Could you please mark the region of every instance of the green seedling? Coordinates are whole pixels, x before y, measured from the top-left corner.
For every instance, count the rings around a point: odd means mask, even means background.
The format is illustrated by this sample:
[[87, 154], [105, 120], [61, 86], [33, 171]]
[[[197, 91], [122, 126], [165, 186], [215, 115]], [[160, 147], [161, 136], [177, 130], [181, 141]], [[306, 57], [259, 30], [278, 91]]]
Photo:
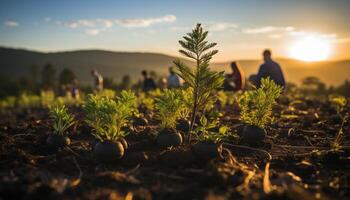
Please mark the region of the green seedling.
[[27, 108], [40, 107], [41, 104], [42, 106], [42, 100], [41, 96], [26, 94], [27, 93], [22, 93], [16, 100], [16, 105], [20, 108]]
[[163, 128], [175, 128], [176, 122], [180, 117], [181, 116], [181, 112], [184, 108], [184, 104], [182, 100], [182, 95], [180, 91], [181, 90], [169, 89], [165, 89], [162, 94], [161, 96], [156, 99], [155, 107], [157, 112], [157, 116], [158, 118], [161, 122], [160, 127]]
[[54, 104], [55, 99], [55, 95], [53, 91], [41, 91], [40, 93], [40, 97], [41, 105], [46, 108], [47, 107], [49, 107]]
[[16, 104], [16, 97], [12, 96], [9, 96], [5, 98], [0, 100], [0, 111], [4, 109], [11, 108], [13, 108]]
[[348, 118], [348, 114], [346, 114], [344, 118], [343, 117], [342, 122], [340, 128], [337, 133], [334, 139], [331, 143], [330, 145], [333, 150], [340, 150], [341, 147], [345, 137], [344, 132], [344, 128], [345, 122], [346, 122]]
[[141, 99], [141, 104], [145, 106], [145, 108], [149, 111], [153, 111], [155, 106], [154, 103], [155, 105], [154, 99], [149, 97], [146, 97], [146, 96]]
[[179, 146], [182, 142], [182, 136], [177, 132], [175, 128], [178, 120], [181, 116], [181, 112], [185, 107], [181, 90], [173, 89], [165, 89], [160, 97], [156, 99], [155, 107], [157, 112], [157, 118], [161, 121], [160, 126], [160, 131], [157, 137], [157, 144], [162, 148], [167, 148], [173, 146]]
[[[335, 150], [339, 150], [341, 147], [345, 136], [344, 133], [344, 126], [349, 116], [348, 112], [347, 114], [346, 112], [344, 116], [344, 113], [342, 117], [342, 122], [340, 126], [340, 128], [336, 134], [335, 138], [334, 139], [331, 143], [331, 148]], [[330, 99], [331, 104], [336, 107], [337, 111], [338, 114], [341, 115], [344, 109], [347, 104], [347, 100], [345, 97], [341, 96], [331, 96]]]
[[193, 103], [192, 92], [192, 88], [186, 88], [188, 89], [176, 90], [176, 91], [180, 96], [182, 104], [182, 109], [180, 111], [179, 116], [180, 114], [180, 119], [187, 119], [189, 117]]
[[122, 128], [129, 124], [129, 119], [137, 113], [137, 98], [133, 92], [129, 91], [122, 91], [120, 95], [114, 98], [111, 98], [107, 96], [95, 95], [90, 95], [83, 107], [86, 114], [85, 122], [95, 130], [91, 133], [100, 141], [94, 146], [93, 153], [95, 158], [103, 162], [113, 162], [118, 160], [123, 157], [125, 151], [128, 147], [126, 140], [123, 138], [129, 133], [122, 129]]
[[347, 99], [343, 96], [330, 96], [329, 100], [334, 107], [336, 107], [338, 115], [339, 114], [343, 111], [343, 110], [347, 103]]
[[204, 116], [202, 116], [200, 120], [200, 125], [197, 127], [195, 132], [197, 132], [198, 137], [199, 141], [204, 142], [210, 142], [219, 143], [227, 139], [228, 135], [228, 127], [226, 126], [222, 126], [217, 130], [219, 131], [211, 131], [211, 129], [216, 128], [218, 125], [219, 120], [213, 119], [212, 121], [208, 121], [208, 119]]
[[223, 107], [228, 104], [229, 97], [228, 97], [227, 93], [221, 90], [217, 92], [218, 101], [219, 101], [221, 107]]
[[75, 121], [73, 116], [69, 113], [68, 114], [68, 110], [66, 106], [62, 104], [57, 104], [49, 108], [50, 112], [49, 113], [53, 121], [53, 126], [54, 132], [52, 133], [63, 136], [67, 134], [67, 129], [74, 125]]
[[111, 98], [111, 99], [116, 97], [116, 92], [114, 90], [108, 89], [104, 89], [101, 91], [97, 92], [97, 95], [100, 96], [104, 96], [110, 98]]
[[70, 144], [70, 140], [68, 136], [67, 130], [76, 123], [73, 116], [72, 115], [68, 113], [68, 110], [64, 104], [56, 104], [54, 105], [49, 107], [49, 114], [53, 121], [53, 130], [54, 128], [53, 134], [50, 134], [46, 141], [50, 149], [55, 150], [55, 151], [66, 146]]
[[281, 95], [282, 87], [277, 85], [271, 80], [269, 78], [261, 79], [261, 87], [257, 89], [249, 91], [244, 92], [239, 99], [239, 105], [241, 109], [240, 115], [240, 119], [247, 124], [259, 127], [264, 128], [266, 124], [272, 121], [272, 108], [276, 103], [276, 99]]
[[203, 31], [201, 24], [197, 24], [196, 27], [181, 40], [179, 42], [183, 48], [179, 52], [185, 56], [195, 61], [196, 65], [193, 69], [189, 67], [178, 59], [174, 61], [176, 68], [176, 72], [186, 83], [188, 87], [192, 89], [192, 97], [193, 101], [191, 110], [191, 116], [190, 131], [193, 131], [194, 124], [199, 111], [203, 110], [210, 104], [216, 101], [216, 95], [212, 95], [214, 91], [222, 86], [224, 79], [223, 72], [214, 72], [209, 69], [209, 63], [211, 59], [219, 51], [215, 50], [209, 50], [216, 46], [216, 43], [209, 43], [206, 40], [208, 33], [207, 31]]
[[94, 129], [93, 135], [101, 141], [116, 141], [121, 138], [122, 138], [128, 134], [121, 129], [128, 124], [130, 118], [137, 110], [137, 99], [134, 93], [130, 91], [122, 91], [119, 97], [114, 100], [107, 96], [93, 95], [89, 95], [83, 107], [86, 114], [86, 123]]

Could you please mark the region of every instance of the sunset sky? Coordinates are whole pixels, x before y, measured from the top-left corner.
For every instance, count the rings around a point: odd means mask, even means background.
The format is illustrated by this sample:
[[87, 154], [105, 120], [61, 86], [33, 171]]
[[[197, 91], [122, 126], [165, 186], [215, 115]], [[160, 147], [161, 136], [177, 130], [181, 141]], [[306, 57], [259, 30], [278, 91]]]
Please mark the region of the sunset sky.
[[209, 40], [218, 43], [219, 54], [213, 60], [218, 62], [236, 59], [260, 59], [263, 48], [270, 48], [277, 57], [295, 58], [308, 61], [350, 59], [350, 53], [350, 0], [297, 0], [291, 1], [269, 0], [258, 0], [236, 1], [232, 0], [206, 1], [159, 0], [145, 1], [130, 0], [126, 1], [59, 0], [55, 1], [31, 0], [19, 1], [9, 0], [0, 2], [0, 46], [23, 48], [42, 51], [55, 51], [85, 49], [101, 49], [119, 51], [129, 51], [158, 52], [178, 56], [179, 40], [183, 34], [189, 32], [197, 22], [201, 22], [206, 29], [210, 31]]

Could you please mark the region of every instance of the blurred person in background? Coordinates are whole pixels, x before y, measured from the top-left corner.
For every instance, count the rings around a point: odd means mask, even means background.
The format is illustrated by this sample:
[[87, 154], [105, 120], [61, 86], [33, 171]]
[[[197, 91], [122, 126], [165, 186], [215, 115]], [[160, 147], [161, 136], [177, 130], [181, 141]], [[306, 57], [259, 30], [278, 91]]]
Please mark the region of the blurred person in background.
[[159, 79], [158, 84], [158, 85], [160, 89], [164, 89], [168, 87], [168, 82], [167, 78], [163, 77]]
[[272, 80], [278, 85], [282, 86], [285, 90], [285, 79], [281, 68], [280, 65], [271, 58], [272, 54], [270, 50], [266, 49], [265, 51], [264, 49], [263, 56], [264, 62], [260, 67], [258, 73], [255, 75], [250, 76], [249, 80], [257, 87], [259, 88], [260, 86], [260, 82], [262, 78], [266, 78], [268, 77]]
[[78, 87], [78, 83], [77, 79], [74, 79], [72, 83], [71, 92], [71, 96], [75, 99], [79, 99], [80, 97], [80, 92]]
[[245, 87], [245, 75], [240, 65], [236, 62], [232, 62], [231, 65], [231, 67], [232, 73], [228, 74], [225, 75], [225, 81], [224, 79], [223, 89], [226, 91], [236, 91], [243, 90]]
[[92, 77], [93, 75], [94, 81], [94, 92], [98, 92], [103, 90], [103, 78], [101, 74], [96, 71], [98, 70], [92, 70], [91, 73]]
[[169, 68], [169, 73], [170, 73], [167, 79], [168, 84], [168, 88], [176, 88], [180, 87], [180, 80], [176, 73], [174, 72], [174, 68], [172, 67]]
[[157, 88], [155, 82], [153, 78], [148, 76], [148, 74], [146, 70], [144, 70], [140, 73], [142, 74], [144, 80], [143, 81], [142, 88], [143, 92], [147, 92], [151, 90], [153, 90]]

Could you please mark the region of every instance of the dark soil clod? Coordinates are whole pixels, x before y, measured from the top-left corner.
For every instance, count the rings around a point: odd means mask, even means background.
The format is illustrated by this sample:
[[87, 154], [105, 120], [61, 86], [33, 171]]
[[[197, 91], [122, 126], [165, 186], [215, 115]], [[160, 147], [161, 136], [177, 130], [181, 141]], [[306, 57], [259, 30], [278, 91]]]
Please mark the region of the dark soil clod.
[[64, 148], [66, 146], [70, 145], [71, 141], [69, 137], [67, 137], [60, 135], [54, 134], [50, 134], [47, 139], [46, 141], [48, 145], [49, 149], [56, 151], [56, 150]]
[[100, 161], [108, 163], [113, 162], [115, 162], [119, 160], [123, 157], [124, 153], [124, 149], [122, 143], [117, 141], [115, 142], [107, 141], [103, 141], [105, 142], [99, 142], [94, 146], [93, 153], [94, 158]]
[[266, 136], [266, 130], [257, 126], [251, 125], [247, 125], [243, 128], [242, 135], [242, 140], [243, 142], [248, 144], [252, 146], [257, 146], [257, 145], [262, 143]]
[[175, 147], [181, 145], [183, 140], [181, 134], [177, 133], [174, 129], [170, 129], [166, 128], [161, 131], [160, 131], [159, 135], [158, 135], [156, 140], [159, 147], [162, 148]]

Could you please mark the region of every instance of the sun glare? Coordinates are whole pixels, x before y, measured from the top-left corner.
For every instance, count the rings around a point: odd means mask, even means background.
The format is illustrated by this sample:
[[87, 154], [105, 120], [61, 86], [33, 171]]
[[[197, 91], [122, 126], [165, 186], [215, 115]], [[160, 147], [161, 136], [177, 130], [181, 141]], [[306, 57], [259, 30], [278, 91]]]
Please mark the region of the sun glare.
[[330, 57], [331, 49], [331, 45], [329, 41], [327, 41], [327, 39], [316, 36], [307, 36], [302, 39], [294, 44], [291, 48], [290, 51], [290, 56], [293, 58], [303, 61], [312, 62], [317, 61], [321, 61], [325, 60]]

